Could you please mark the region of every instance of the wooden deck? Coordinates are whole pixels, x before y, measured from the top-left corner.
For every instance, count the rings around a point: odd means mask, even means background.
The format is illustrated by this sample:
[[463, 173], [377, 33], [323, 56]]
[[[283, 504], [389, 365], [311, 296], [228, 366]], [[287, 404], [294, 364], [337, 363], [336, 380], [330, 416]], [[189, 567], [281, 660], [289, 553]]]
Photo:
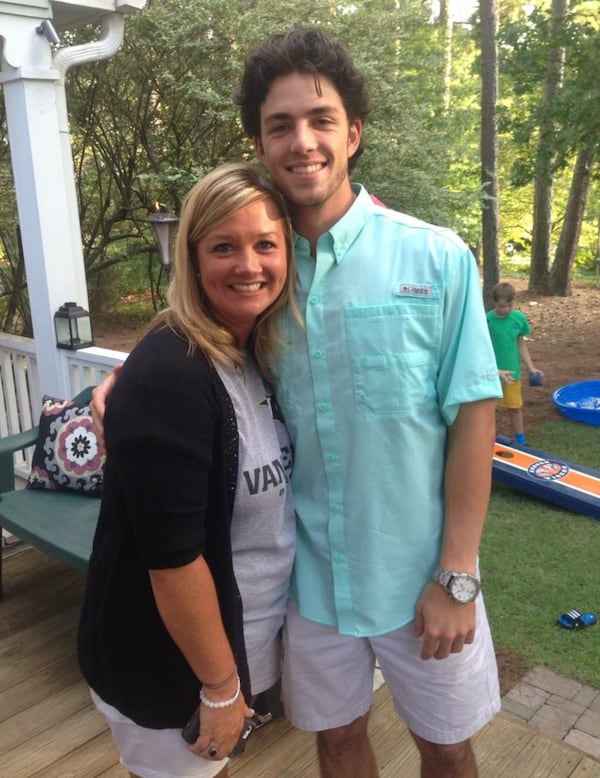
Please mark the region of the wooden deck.
[[[94, 776], [126, 776], [104, 721], [91, 705], [86, 687], [78, 673], [74, 642], [84, 576], [55, 562], [35, 550], [19, 548], [5, 556], [5, 599], [0, 605], [0, 775], [4, 778], [90, 778]], [[474, 740], [481, 778], [544, 778], [600, 778], [600, 763], [565, 744], [499, 715]], [[230, 762], [230, 776], [237, 778], [318, 778], [313, 736], [294, 730], [281, 718], [253, 735], [246, 754]], [[383, 686], [377, 693], [370, 730], [382, 778], [419, 778], [417, 753], [404, 726], [394, 714], [387, 689]]]

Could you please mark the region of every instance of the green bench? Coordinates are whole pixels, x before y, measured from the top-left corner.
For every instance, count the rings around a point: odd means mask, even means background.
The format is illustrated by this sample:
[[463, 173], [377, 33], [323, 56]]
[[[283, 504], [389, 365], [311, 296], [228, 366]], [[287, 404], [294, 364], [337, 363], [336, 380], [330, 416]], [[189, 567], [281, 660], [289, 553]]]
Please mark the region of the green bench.
[[[37, 444], [38, 427], [0, 439], [0, 526], [24, 541], [70, 566], [82, 571], [86, 571], [89, 559], [100, 506], [100, 499], [68, 491], [15, 489], [13, 453]], [[93, 387], [88, 387], [76, 396], [75, 400], [86, 402], [90, 400]], [[3, 600], [2, 569], [2, 556], [0, 553], [0, 600]]]

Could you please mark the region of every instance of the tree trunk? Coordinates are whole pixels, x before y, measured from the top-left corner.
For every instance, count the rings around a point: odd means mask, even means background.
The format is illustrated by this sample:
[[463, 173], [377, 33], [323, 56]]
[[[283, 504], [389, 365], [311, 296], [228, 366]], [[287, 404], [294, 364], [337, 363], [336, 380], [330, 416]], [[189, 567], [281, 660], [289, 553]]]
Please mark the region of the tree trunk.
[[579, 151], [574, 169], [565, 216], [549, 280], [549, 290], [552, 295], [561, 296], [568, 296], [572, 294], [571, 282], [572, 270], [577, 250], [588, 197], [598, 137], [596, 132], [585, 146]]
[[2, 286], [8, 290], [6, 308], [0, 326], [0, 331], [32, 338], [33, 334], [25, 271], [25, 264], [20, 227], [15, 225], [15, 239], [8, 241], [2, 235], [2, 245], [6, 260], [5, 264], [8, 272], [8, 277], [3, 277]]
[[[542, 93], [542, 112], [543, 118], [540, 125], [535, 166], [535, 172], [531, 260], [529, 280], [529, 291], [545, 291], [547, 287], [550, 263], [552, 228], [552, 212], [555, 124], [552, 116], [553, 112], [552, 104], [562, 85], [565, 53], [564, 48], [556, 47], [550, 53]], [[568, 0], [552, 0], [551, 17], [551, 34], [556, 35], [561, 28], [568, 6]]]
[[451, 0], [440, 0], [440, 6], [439, 23], [443, 39], [444, 64], [443, 67], [443, 109], [445, 114], [449, 112], [451, 97], [452, 59], [453, 23], [451, 11]]
[[498, 244], [499, 224], [498, 183], [498, 140], [496, 111], [498, 91], [498, 63], [497, 40], [498, 17], [496, 0], [479, 0], [480, 19], [482, 75], [481, 98], [481, 158], [483, 287], [484, 301], [487, 309], [493, 307], [491, 296], [492, 290], [499, 279], [499, 248]]

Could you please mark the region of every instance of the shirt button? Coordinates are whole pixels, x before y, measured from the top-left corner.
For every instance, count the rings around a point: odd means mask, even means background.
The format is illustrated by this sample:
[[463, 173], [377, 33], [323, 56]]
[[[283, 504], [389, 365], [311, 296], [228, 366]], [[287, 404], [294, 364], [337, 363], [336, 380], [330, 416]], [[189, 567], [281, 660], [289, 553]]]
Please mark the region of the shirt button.
[[328, 453], [325, 455], [325, 459], [330, 462], [333, 462], [337, 460], [337, 455], [332, 453]]
[[314, 350], [313, 353], [314, 358], [319, 359], [323, 357], [323, 351], [318, 349], [316, 350]]
[[331, 511], [334, 513], [340, 513], [341, 511], [341, 506], [338, 504], [332, 504], [331, 507]]
[[309, 298], [309, 303], [312, 305], [317, 304], [319, 301], [319, 297], [316, 295], [311, 295]]
[[322, 402], [324, 403], [319, 403], [318, 406], [319, 411], [324, 412], [328, 411], [330, 407], [328, 403], [326, 403]]

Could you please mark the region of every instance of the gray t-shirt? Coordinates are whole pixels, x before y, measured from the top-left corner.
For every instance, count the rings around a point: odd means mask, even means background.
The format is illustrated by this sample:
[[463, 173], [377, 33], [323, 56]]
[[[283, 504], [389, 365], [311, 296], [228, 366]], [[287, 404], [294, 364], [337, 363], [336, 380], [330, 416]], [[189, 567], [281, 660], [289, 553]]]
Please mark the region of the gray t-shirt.
[[295, 519], [290, 484], [292, 457], [290, 441], [281, 415], [270, 387], [265, 384], [253, 359], [248, 357], [245, 375], [219, 364], [216, 368], [231, 398], [236, 415], [239, 437], [239, 466], [231, 532], [234, 570], [242, 598], [244, 615], [244, 633], [253, 695], [273, 685], [280, 675], [279, 633], [286, 612], [289, 584], [295, 549]]

